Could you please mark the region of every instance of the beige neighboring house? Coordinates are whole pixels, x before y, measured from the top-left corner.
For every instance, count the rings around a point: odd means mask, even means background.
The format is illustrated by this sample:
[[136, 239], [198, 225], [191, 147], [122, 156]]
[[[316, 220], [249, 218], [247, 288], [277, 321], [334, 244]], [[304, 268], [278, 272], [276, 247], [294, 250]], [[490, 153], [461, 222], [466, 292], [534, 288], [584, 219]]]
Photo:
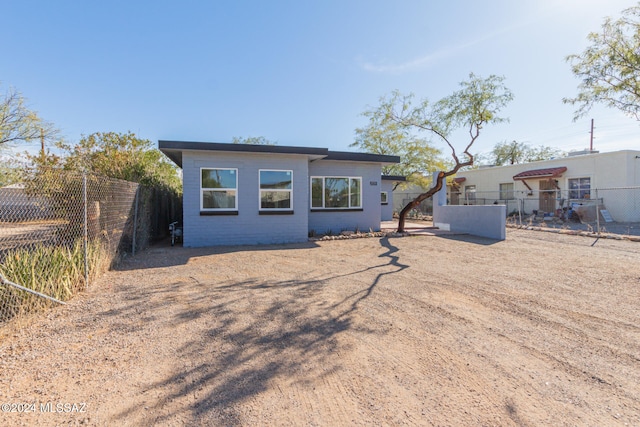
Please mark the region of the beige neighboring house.
[[507, 204], [507, 213], [517, 211], [519, 207], [526, 212], [538, 211], [555, 214], [572, 206], [589, 207], [606, 209], [615, 222], [640, 222], [640, 198], [637, 191], [640, 186], [640, 150], [623, 150], [604, 153], [586, 151], [568, 154], [570, 156], [544, 161], [495, 167], [484, 167], [458, 173], [455, 185], [448, 188], [450, 204]]

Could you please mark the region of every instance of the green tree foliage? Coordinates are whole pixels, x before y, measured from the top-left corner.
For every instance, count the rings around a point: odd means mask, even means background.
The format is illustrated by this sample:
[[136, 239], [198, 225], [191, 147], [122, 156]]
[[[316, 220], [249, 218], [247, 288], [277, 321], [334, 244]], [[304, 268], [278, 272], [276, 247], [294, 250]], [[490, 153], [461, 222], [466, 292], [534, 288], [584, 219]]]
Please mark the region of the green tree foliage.
[[162, 187], [180, 193], [182, 192], [180, 178], [174, 165], [148, 140], [139, 138], [134, 133], [98, 132], [82, 138], [78, 144], [72, 145], [60, 141], [56, 145], [63, 153], [62, 158], [51, 154], [30, 156], [30, 159], [40, 171], [53, 168], [79, 172], [88, 172], [114, 178], [140, 183], [147, 186]]
[[243, 144], [264, 145], [277, 145], [277, 142], [269, 140], [263, 136], [257, 137], [232, 137], [232, 144]]
[[562, 151], [553, 147], [543, 146], [534, 147], [522, 142], [513, 141], [511, 142], [502, 142], [495, 145], [489, 156], [489, 162], [494, 165], [499, 166], [512, 164], [516, 164], [547, 160], [557, 157], [561, 157], [566, 154]]
[[40, 139], [50, 140], [55, 136], [57, 132], [51, 124], [42, 120], [35, 112], [27, 108], [25, 99], [15, 89], [11, 88], [0, 99], [0, 148], [11, 143], [28, 142]]
[[16, 183], [20, 182], [22, 173], [22, 170], [15, 166], [2, 162], [0, 165], [0, 187], [2, 187]]
[[640, 4], [623, 11], [621, 17], [617, 20], [606, 18], [602, 27], [601, 33], [589, 33], [588, 38], [590, 45], [582, 53], [568, 56], [567, 60], [571, 65], [572, 73], [582, 81], [578, 84], [579, 94], [573, 98], [564, 98], [562, 102], [577, 106], [574, 119], [582, 117], [591, 109], [594, 104], [599, 103], [615, 108], [640, 120]]
[[[441, 189], [447, 178], [456, 174], [461, 168], [473, 165], [474, 158], [470, 151], [485, 125], [501, 123], [508, 120], [497, 115], [513, 98], [511, 91], [504, 85], [504, 77], [492, 75], [487, 78], [478, 77], [472, 73], [466, 81], [460, 83], [461, 88], [453, 94], [434, 103], [424, 100], [414, 107], [412, 97], [396, 96], [396, 103], [386, 109], [388, 119], [413, 132], [426, 132], [428, 136], [448, 146], [453, 162], [449, 170], [440, 172], [433, 187], [407, 204], [400, 213], [398, 231], [403, 232], [406, 214]], [[454, 132], [460, 129], [466, 130], [469, 138], [465, 144], [462, 153], [458, 153], [452, 140]]]
[[408, 181], [423, 186], [429, 185], [432, 172], [448, 167], [447, 160], [443, 158], [441, 150], [433, 146], [427, 139], [418, 137], [410, 126], [406, 126], [394, 119], [394, 108], [409, 108], [414, 95], [403, 95], [395, 90], [390, 96], [380, 98], [380, 105], [376, 108], [365, 111], [362, 115], [368, 119], [367, 125], [361, 128], [357, 128], [355, 141], [351, 145], [369, 153], [385, 155], [394, 155], [400, 157], [400, 163], [383, 167], [383, 174], [407, 177]]

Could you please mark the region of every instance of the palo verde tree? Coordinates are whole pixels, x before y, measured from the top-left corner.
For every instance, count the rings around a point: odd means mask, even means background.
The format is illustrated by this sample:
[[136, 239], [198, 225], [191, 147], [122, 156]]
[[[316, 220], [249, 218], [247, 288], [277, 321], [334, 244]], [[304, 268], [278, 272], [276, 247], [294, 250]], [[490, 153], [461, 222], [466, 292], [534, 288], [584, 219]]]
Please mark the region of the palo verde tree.
[[7, 92], [0, 98], [0, 148], [10, 143], [29, 142], [42, 139], [47, 140], [51, 140], [57, 133], [53, 125], [41, 119], [36, 113], [27, 107], [25, 98], [13, 88], [9, 88]]
[[577, 106], [574, 119], [584, 116], [597, 102], [617, 109], [640, 120], [640, 4], [624, 10], [621, 17], [617, 20], [606, 18], [602, 27], [601, 33], [589, 33], [588, 38], [590, 45], [580, 54], [569, 55], [566, 59], [570, 63], [573, 74], [581, 80], [578, 86], [579, 92], [577, 96], [572, 98], [564, 98], [562, 102]]
[[[474, 158], [470, 151], [485, 125], [507, 121], [497, 115], [513, 98], [511, 91], [504, 85], [504, 77], [492, 75], [487, 78], [482, 78], [471, 73], [468, 80], [460, 83], [461, 88], [451, 95], [433, 103], [425, 99], [419, 105], [413, 106], [410, 97], [398, 97], [399, 102], [390, 108], [383, 106], [390, 120], [412, 131], [427, 132], [430, 137], [435, 138], [448, 146], [454, 164], [446, 171], [440, 171], [433, 186], [426, 192], [421, 194], [405, 206], [400, 213], [399, 218], [398, 232], [404, 232], [405, 218], [408, 212], [439, 191], [446, 182], [446, 178], [455, 174], [462, 168], [473, 165]], [[464, 146], [463, 152], [459, 155], [452, 140], [453, 132], [462, 128], [467, 130], [469, 139]]]
[[430, 177], [433, 172], [447, 168], [446, 160], [442, 158], [441, 150], [433, 146], [427, 139], [418, 137], [409, 126], [405, 126], [394, 119], [393, 109], [399, 105], [410, 105], [414, 95], [403, 95], [395, 90], [390, 96], [380, 98], [380, 105], [375, 109], [370, 109], [361, 114], [368, 119], [367, 125], [361, 128], [357, 128], [355, 141], [350, 146], [374, 154], [400, 156], [400, 164], [387, 165], [383, 167], [383, 174], [407, 177], [408, 181], [423, 186], [430, 182]]

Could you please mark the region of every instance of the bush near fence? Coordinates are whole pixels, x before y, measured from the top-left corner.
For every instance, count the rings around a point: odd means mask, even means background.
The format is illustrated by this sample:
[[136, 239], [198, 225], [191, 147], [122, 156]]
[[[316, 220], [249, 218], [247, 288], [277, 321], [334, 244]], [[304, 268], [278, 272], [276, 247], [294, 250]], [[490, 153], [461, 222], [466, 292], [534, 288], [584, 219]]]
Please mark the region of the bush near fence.
[[[86, 288], [93, 279], [117, 262], [124, 253], [141, 250], [155, 240], [166, 236], [169, 222], [178, 219], [181, 208], [180, 196], [166, 189], [142, 187], [135, 183], [94, 175], [84, 175], [52, 170], [37, 175], [9, 188], [0, 189], [0, 283], [0, 323], [57, 304], [50, 297], [61, 302], [69, 299], [78, 292]], [[22, 290], [21, 286], [31, 291]]]

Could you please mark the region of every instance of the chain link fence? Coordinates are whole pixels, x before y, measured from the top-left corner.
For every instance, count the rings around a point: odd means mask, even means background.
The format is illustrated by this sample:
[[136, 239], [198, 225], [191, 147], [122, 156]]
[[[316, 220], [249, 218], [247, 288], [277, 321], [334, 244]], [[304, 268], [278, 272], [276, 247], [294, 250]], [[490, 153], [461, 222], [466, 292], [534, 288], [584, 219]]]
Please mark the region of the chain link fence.
[[605, 234], [640, 236], [640, 186], [591, 189], [576, 194], [576, 191], [568, 190], [485, 192], [481, 191], [473, 192], [448, 194], [449, 203], [461, 205], [477, 205], [500, 204], [506, 205], [508, 218], [507, 224], [520, 227], [526, 226], [565, 229]]
[[[606, 188], [582, 190], [578, 192], [570, 190], [527, 191], [477, 191], [464, 193], [448, 190], [447, 203], [453, 205], [482, 205], [497, 204], [506, 205], [508, 218], [507, 225], [517, 227], [552, 228], [582, 231], [602, 235], [606, 234], [626, 236], [640, 236], [640, 186]], [[433, 199], [427, 199], [408, 214], [409, 218], [425, 219], [432, 215]], [[420, 193], [399, 193], [394, 193], [394, 213], [399, 213], [404, 206], [416, 198]]]
[[66, 301], [79, 291], [86, 289], [94, 278], [111, 267], [121, 254], [142, 249], [152, 240], [166, 235], [169, 220], [177, 217], [176, 212], [182, 209], [178, 200], [167, 191], [141, 187], [135, 183], [93, 175], [82, 175], [58, 171], [47, 171], [13, 186], [0, 188], [0, 324], [29, 313]]

